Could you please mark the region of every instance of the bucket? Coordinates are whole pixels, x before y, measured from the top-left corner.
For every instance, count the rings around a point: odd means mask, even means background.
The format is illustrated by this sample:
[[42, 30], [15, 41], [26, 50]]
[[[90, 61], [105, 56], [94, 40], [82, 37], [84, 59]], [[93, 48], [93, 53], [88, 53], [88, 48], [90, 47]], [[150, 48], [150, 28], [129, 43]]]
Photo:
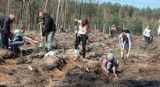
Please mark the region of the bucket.
[[45, 44], [42, 42], [40, 42], [39, 45], [40, 48], [43, 49], [45, 48]]

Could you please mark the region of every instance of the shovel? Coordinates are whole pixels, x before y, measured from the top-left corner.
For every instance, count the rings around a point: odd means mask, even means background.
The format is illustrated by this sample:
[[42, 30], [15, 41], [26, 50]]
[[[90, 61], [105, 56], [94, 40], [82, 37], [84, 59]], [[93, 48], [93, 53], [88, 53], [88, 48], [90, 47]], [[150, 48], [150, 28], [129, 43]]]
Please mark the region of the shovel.
[[[45, 48], [45, 45], [43, 41], [43, 36], [41, 34], [39, 46], [42, 50], [43, 49]], [[42, 25], [40, 25], [40, 32], [42, 32]]]

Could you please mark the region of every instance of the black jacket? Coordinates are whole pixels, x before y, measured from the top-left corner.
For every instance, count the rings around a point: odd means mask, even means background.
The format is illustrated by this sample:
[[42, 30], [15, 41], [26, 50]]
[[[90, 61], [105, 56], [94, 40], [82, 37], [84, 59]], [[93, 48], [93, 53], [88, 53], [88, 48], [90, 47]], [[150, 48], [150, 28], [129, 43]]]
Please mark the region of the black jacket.
[[2, 14], [0, 16], [0, 26], [5, 33], [10, 34], [10, 20], [9, 16]]
[[51, 32], [52, 31], [56, 31], [56, 26], [55, 26], [53, 18], [52, 17], [51, 18], [49, 14], [45, 13], [43, 19], [44, 27], [42, 31], [42, 35], [45, 36], [45, 34]]

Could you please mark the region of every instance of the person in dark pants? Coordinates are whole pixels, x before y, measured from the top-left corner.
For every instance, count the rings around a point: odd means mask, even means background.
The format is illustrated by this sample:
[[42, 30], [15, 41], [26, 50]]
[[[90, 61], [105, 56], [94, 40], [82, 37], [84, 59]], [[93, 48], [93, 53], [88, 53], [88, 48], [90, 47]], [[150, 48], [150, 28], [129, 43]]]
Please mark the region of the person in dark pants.
[[149, 27], [149, 25], [146, 25], [146, 27], [143, 33], [145, 41], [144, 44], [144, 45], [147, 49], [148, 47], [151, 42], [152, 37], [151, 30]]
[[43, 12], [40, 12], [39, 15], [39, 17], [44, 21], [39, 23], [40, 25], [44, 25], [44, 29], [43, 27], [41, 35], [46, 37], [46, 41], [47, 45], [46, 50], [48, 52], [52, 50], [52, 45], [53, 39], [55, 35], [56, 30], [56, 26], [55, 26], [53, 18], [48, 14]]
[[14, 21], [15, 17], [14, 15], [7, 15], [1, 14], [0, 17], [0, 25], [1, 39], [2, 47], [0, 48], [8, 49], [8, 40], [11, 34], [10, 29], [10, 24]]
[[126, 31], [122, 32], [119, 36], [119, 43], [121, 51], [121, 58], [124, 59], [124, 54], [126, 50], [126, 54], [128, 55], [126, 55], [128, 59], [129, 57], [129, 56], [131, 48], [131, 38], [130, 33], [126, 33], [129, 31], [125, 32]]
[[116, 26], [113, 24], [111, 27], [111, 31], [110, 31], [112, 39], [115, 35], [116, 37]]
[[[79, 31], [76, 31], [77, 36], [76, 39], [75, 43], [76, 41], [75, 46], [75, 50], [76, 48], [75, 53], [79, 52], [76, 50], [78, 50], [78, 46], [82, 40], [82, 50], [83, 60], [85, 58], [86, 52], [86, 44], [88, 37], [88, 33], [89, 23], [87, 18], [83, 18], [85, 19], [79, 20], [75, 19], [75, 22], [76, 20], [79, 24]], [[76, 59], [80, 58], [80, 56], [77, 56], [77, 58], [76, 56], [74, 60], [78, 60]]]

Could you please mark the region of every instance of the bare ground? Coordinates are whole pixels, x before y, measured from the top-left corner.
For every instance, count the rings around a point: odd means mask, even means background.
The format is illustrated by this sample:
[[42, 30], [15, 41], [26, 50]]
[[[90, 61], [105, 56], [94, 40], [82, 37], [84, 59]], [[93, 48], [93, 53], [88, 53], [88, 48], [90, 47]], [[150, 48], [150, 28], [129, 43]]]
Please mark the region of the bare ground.
[[[141, 36], [132, 36], [132, 47], [130, 56], [125, 65], [120, 57], [120, 51], [117, 37], [111, 38], [107, 35], [98, 35], [96, 36], [92, 34], [89, 39], [87, 45], [87, 53], [86, 57], [89, 60], [85, 63], [80, 61], [73, 61], [74, 44], [75, 36], [71, 33], [58, 33], [55, 38], [54, 43], [54, 48], [57, 55], [57, 60], [56, 58], [50, 59], [44, 59], [43, 57], [45, 53], [44, 50], [36, 49], [37, 50], [27, 51], [22, 54], [24, 55], [14, 54], [17, 56], [14, 58], [8, 56], [8, 58], [1, 58], [0, 73], [0, 87], [160, 87], [160, 61], [159, 52], [156, 39], [154, 36], [154, 40], [150, 47], [146, 49], [142, 48], [143, 40]], [[120, 60], [120, 67], [118, 67], [124, 71], [118, 74], [118, 77], [113, 77], [112, 74], [105, 76], [102, 74], [100, 66], [101, 64], [101, 55], [112, 51], [113, 51], [116, 59]], [[37, 45], [26, 43], [21, 49], [25, 49], [31, 46], [35, 48]], [[4, 51], [0, 51], [0, 55], [3, 55]], [[38, 36], [34, 38], [38, 40]]]

